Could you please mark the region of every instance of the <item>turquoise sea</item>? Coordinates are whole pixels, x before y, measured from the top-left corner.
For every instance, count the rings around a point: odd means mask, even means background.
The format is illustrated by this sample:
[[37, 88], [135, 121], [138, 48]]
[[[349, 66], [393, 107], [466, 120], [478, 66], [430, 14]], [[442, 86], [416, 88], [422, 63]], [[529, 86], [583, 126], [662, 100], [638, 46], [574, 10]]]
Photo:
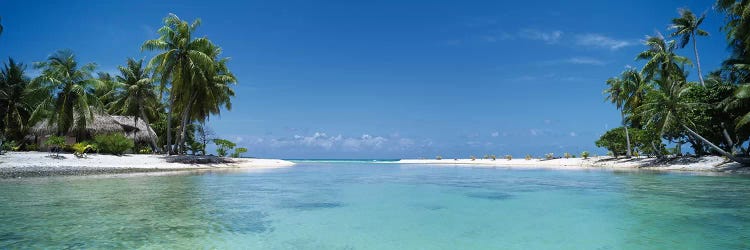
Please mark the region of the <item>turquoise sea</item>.
[[419, 166], [367, 161], [316, 161], [306, 160], [291, 168], [262, 171], [223, 171], [153, 175], [131, 175], [10, 179], [0, 180], [0, 249], [134, 248], [149, 249], [200, 249], [204, 248], [233, 249], [750, 249], [750, 178], [741, 176], [711, 176], [673, 173], [561, 170]]

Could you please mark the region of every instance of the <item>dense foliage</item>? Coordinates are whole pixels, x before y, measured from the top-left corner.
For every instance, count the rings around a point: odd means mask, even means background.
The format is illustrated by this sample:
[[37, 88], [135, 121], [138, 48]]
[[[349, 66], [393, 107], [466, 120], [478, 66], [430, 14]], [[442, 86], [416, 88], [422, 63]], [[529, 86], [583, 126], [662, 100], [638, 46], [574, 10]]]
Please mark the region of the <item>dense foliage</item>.
[[[141, 50], [158, 52], [146, 64], [143, 60], [127, 59], [124, 66], [119, 66], [117, 75], [97, 71], [94, 63], [80, 63], [73, 52], [68, 50], [57, 51], [43, 61], [34, 63], [34, 69], [39, 71], [39, 76], [32, 78], [28, 77], [25, 65], [9, 59], [0, 70], [0, 139], [9, 148], [12, 141], [14, 148], [35, 149], [35, 139], [28, 137], [30, 128], [38, 124], [50, 124], [53, 128], [55, 136], [72, 136], [79, 142], [94, 139], [86, 128], [94, 123], [94, 117], [98, 115], [117, 115], [133, 117], [133, 127], [138, 127], [139, 122], [144, 122], [153, 128], [154, 132], [148, 131], [148, 143], [128, 147], [140, 152], [160, 152], [164, 149], [169, 154], [184, 154], [190, 151], [194, 154], [205, 154], [206, 144], [213, 139], [210, 130], [205, 130], [205, 124], [210, 116], [220, 114], [222, 109], [231, 110], [231, 98], [235, 95], [232, 86], [238, 82], [228, 66], [229, 59], [222, 56], [222, 49], [207, 38], [194, 36], [200, 24], [200, 18], [190, 24], [170, 13], [163, 21], [164, 26], [157, 31], [159, 38], [145, 41], [141, 46]], [[115, 146], [112, 150], [102, 150], [102, 152], [122, 153], [120, 137], [109, 136]], [[134, 135], [130, 144], [136, 139]]]
[[132, 149], [134, 145], [132, 140], [128, 138], [121, 134], [110, 134], [108, 135], [99, 135], [95, 136], [94, 141], [98, 150], [103, 153], [105, 153], [117, 155], [121, 155], [130, 149]]
[[[619, 76], [607, 80], [605, 94], [621, 113], [623, 126], [606, 132], [596, 143], [597, 146], [606, 148], [615, 156], [632, 156], [631, 152], [659, 156], [667, 154], [665, 142], [676, 144], [673, 154], [681, 154], [681, 144], [690, 144], [695, 155], [718, 154], [737, 162], [750, 163], [750, 151], [747, 144], [750, 139], [750, 77], [750, 49], [747, 45], [750, 39], [750, 4], [746, 1], [718, 0], [715, 8], [726, 15], [724, 30], [732, 53], [725, 61], [723, 67], [704, 76], [701, 66], [697, 39], [710, 35], [701, 26], [706, 14], [697, 16], [687, 9], [679, 9], [679, 17], [673, 18], [669, 29], [673, 31], [668, 38], [658, 33], [645, 39], [646, 49], [635, 57], [645, 63], [640, 70], [629, 68]], [[679, 50], [692, 43], [694, 63], [689, 58], [678, 54]], [[700, 82], [689, 82], [686, 75], [694, 65]]]

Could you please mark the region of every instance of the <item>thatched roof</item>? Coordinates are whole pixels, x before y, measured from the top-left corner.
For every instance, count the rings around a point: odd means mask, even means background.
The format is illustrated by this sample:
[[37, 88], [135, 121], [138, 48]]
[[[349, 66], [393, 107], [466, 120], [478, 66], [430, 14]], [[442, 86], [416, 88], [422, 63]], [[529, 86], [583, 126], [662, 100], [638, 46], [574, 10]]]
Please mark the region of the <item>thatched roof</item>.
[[[150, 142], [149, 136], [149, 131], [152, 136], [156, 136], [156, 134], [152, 128], [141, 119], [138, 119], [137, 124], [132, 116], [111, 116], [102, 112], [95, 112], [92, 121], [89, 122], [86, 127], [86, 131], [89, 136], [94, 136], [100, 134], [123, 133], [129, 138], [133, 138], [134, 135], [137, 142]], [[38, 123], [29, 129], [30, 134], [36, 136], [43, 136], [52, 135], [57, 132], [57, 127], [55, 123], [50, 124], [47, 120]], [[72, 134], [78, 129], [75, 125], [67, 133]]]
[[124, 130], [127, 137], [131, 138], [135, 135], [136, 141], [145, 142], [150, 142], [149, 136], [156, 136], [155, 131], [142, 119], [137, 119], [137, 123], [133, 116], [111, 116], [115, 121], [122, 126]]
[[[124, 133], [125, 131], [121, 125], [113, 118], [107, 114], [102, 112], [94, 112], [92, 120], [88, 122], [85, 129], [87, 133], [92, 135], [99, 134], [120, 133]], [[50, 123], [47, 119], [39, 122], [29, 129], [29, 131], [32, 135], [41, 136], [52, 135], [57, 133], [57, 127], [56, 123]], [[72, 133], [78, 129], [76, 125], [76, 121], [68, 132], [68, 133]], [[79, 119], [78, 115], [74, 115], [74, 121]]]

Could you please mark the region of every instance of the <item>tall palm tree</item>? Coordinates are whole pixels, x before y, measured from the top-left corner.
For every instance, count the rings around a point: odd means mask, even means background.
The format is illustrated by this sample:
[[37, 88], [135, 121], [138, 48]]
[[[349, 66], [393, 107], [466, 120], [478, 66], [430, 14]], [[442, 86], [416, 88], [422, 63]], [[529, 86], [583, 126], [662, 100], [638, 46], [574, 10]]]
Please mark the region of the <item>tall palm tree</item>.
[[628, 98], [624, 88], [624, 84], [622, 79], [614, 77], [616, 78], [611, 78], [606, 81], [608, 88], [604, 91], [607, 96], [606, 99], [615, 105], [617, 109], [621, 111], [621, 118], [622, 124], [625, 130], [627, 148], [626, 157], [630, 158], [632, 155], [630, 139], [628, 128], [626, 122], [625, 113], [626, 111], [625, 104]]
[[635, 60], [647, 60], [646, 64], [643, 66], [642, 73], [645, 77], [645, 81], [647, 82], [653, 79], [657, 76], [664, 80], [676, 77], [678, 81], [682, 81], [684, 77], [682, 70], [682, 66], [691, 64], [690, 60], [685, 57], [675, 54], [676, 44], [674, 40], [666, 41], [660, 33], [655, 36], [648, 36], [644, 44], [647, 45], [648, 49], [638, 54]]
[[214, 63], [211, 57], [205, 54], [201, 48], [206, 48], [211, 42], [206, 38], [193, 38], [192, 34], [200, 24], [200, 19], [195, 20], [191, 25], [181, 20], [175, 15], [170, 13], [164, 20], [164, 26], [158, 30], [160, 38], [146, 41], [142, 46], [142, 50], [162, 52], [149, 61], [149, 68], [153, 68], [155, 74], [159, 74], [161, 81], [160, 88], [163, 93], [169, 82], [169, 108], [167, 122], [167, 139], [166, 144], [169, 148], [168, 153], [174, 153], [177, 149], [170, 147], [172, 142], [171, 133], [172, 126], [171, 122], [176, 103], [180, 103], [187, 107], [190, 105], [194, 79], [201, 77], [203, 70], [212, 68]]
[[708, 36], [709, 33], [699, 28], [705, 18], [705, 13], [698, 17], [687, 8], [682, 8], [678, 10], [680, 17], [672, 19], [672, 24], [669, 28], [675, 31], [670, 35], [673, 37], [680, 37], [679, 47], [683, 48], [692, 40], [699, 80], [702, 86], [706, 86], [703, 78], [697, 46], [697, 36]]
[[193, 92], [191, 96], [190, 106], [186, 107], [183, 118], [181, 128], [182, 128], [179, 145], [184, 148], [186, 136], [185, 134], [188, 123], [192, 121], [197, 121], [203, 124], [210, 115], [220, 115], [222, 105], [226, 110], [231, 110], [231, 97], [235, 95], [230, 85], [236, 84], [236, 77], [229, 70], [227, 66], [228, 58], [218, 58], [222, 50], [211, 43], [205, 50], [206, 54], [212, 57], [215, 62], [214, 67], [203, 72], [203, 78], [195, 81]]
[[634, 127], [640, 128], [642, 124], [638, 116], [634, 116], [636, 109], [642, 105], [645, 99], [647, 92], [652, 89], [651, 84], [645, 80], [644, 76], [635, 68], [628, 68], [621, 75], [623, 93], [625, 94], [626, 98], [623, 106], [626, 112], [631, 115], [628, 117]]
[[[132, 116], [134, 119], [134, 127], [137, 127], [138, 119], [142, 119], [148, 126], [150, 117], [154, 117], [153, 111], [158, 107], [159, 100], [153, 80], [149, 76], [149, 70], [143, 66], [143, 60], [136, 60], [129, 58], [125, 66], [119, 66], [120, 75], [116, 76], [119, 91], [114, 97], [113, 103], [109, 108], [109, 113]], [[153, 150], [158, 150], [155, 135], [151, 133], [151, 130], [147, 130], [150, 139], [150, 143]], [[133, 139], [135, 140], [135, 134]]]
[[118, 84], [115, 78], [108, 73], [104, 72], [97, 72], [97, 79], [98, 81], [96, 85], [94, 85], [92, 92], [104, 106], [105, 108], [109, 108], [113, 105], [115, 97], [117, 90]]
[[73, 127], [77, 128], [77, 139], [85, 138], [85, 127], [93, 118], [95, 112], [102, 110], [102, 104], [91, 91], [99, 81], [91, 76], [96, 64], [90, 63], [79, 67], [74, 55], [70, 50], [63, 50], [55, 53], [48, 57], [47, 61], [35, 63], [37, 69], [42, 69], [41, 75], [31, 81], [33, 85], [46, 91], [48, 95], [32, 113], [31, 121], [38, 121], [44, 116], [48, 122], [57, 124], [57, 135], [65, 135]]
[[16, 63], [13, 59], [9, 59], [0, 72], [0, 107], [4, 107], [0, 112], [2, 115], [3, 137], [7, 139], [13, 137], [9, 128], [15, 128], [15, 132], [21, 133], [27, 128], [27, 121], [33, 109], [31, 105], [35, 98], [34, 91], [31, 91], [28, 85], [30, 80], [25, 74], [26, 66], [20, 63]]
[[679, 129], [683, 129], [691, 135], [704, 143], [719, 153], [734, 161], [745, 164], [750, 163], [749, 159], [739, 158], [717, 146], [703, 137], [692, 129], [695, 125], [691, 120], [687, 119], [686, 114], [690, 111], [708, 104], [691, 102], [687, 97], [688, 92], [692, 86], [682, 81], [678, 81], [658, 79], [655, 81], [658, 87], [655, 91], [650, 91], [647, 96], [646, 101], [638, 110], [638, 115], [646, 119], [648, 124], [658, 128], [661, 135], [667, 131]]

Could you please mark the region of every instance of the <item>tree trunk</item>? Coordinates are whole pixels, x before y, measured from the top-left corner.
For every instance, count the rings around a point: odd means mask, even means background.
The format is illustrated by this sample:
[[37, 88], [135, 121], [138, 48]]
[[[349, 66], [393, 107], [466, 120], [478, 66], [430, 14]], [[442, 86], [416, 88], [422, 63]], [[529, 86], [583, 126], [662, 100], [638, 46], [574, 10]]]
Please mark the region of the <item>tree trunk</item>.
[[158, 145], [156, 142], [155, 137], [157, 137], [150, 132], [152, 132], [150, 128], [149, 122], [142, 107], [140, 109], [140, 113], [141, 119], [143, 119], [147, 126], [146, 128], [147, 130], [152, 148], [153, 149], [155, 153], [157, 153], [161, 151], [158, 147]]
[[731, 138], [727, 130], [724, 122], [721, 122], [722, 132], [722, 133], [732, 154], [735, 154], [736, 152], [733, 140]]
[[137, 129], [133, 131], [133, 150], [133, 154], [138, 153], [136, 144], [137, 144], [136, 140], [136, 136], [137, 130], [138, 129], [137, 124], [138, 117], [136, 114], [134, 117], [134, 128]]
[[622, 119], [622, 123], [625, 130], [626, 140], [627, 147], [626, 156], [627, 158], [631, 158], [632, 156], [631, 146], [629, 134], [627, 125], [625, 124], [625, 120], [624, 113], [621, 113]]
[[171, 144], [172, 134], [171, 132], [172, 128], [172, 120], [174, 105], [174, 93], [170, 91], [170, 99], [168, 115], [167, 120], [167, 132], [166, 142], [165, 146], [167, 147], [167, 154], [170, 155], [174, 154], [174, 151]]
[[178, 144], [180, 148], [180, 153], [181, 153], [186, 150], [185, 149], [185, 144], [184, 146], [187, 130], [186, 128], [190, 117], [191, 108], [193, 104], [193, 103], [197, 97], [197, 92], [194, 91], [190, 96], [190, 99], [189, 99], [187, 104], [183, 111], [181, 125], [181, 129], [179, 142]]
[[738, 158], [722, 149], [701, 136], [688, 127], [682, 123], [682, 127], [689, 133], [700, 140], [708, 145], [714, 150], [733, 161], [744, 164], [750, 164], [750, 159], [742, 159]]
[[654, 151], [656, 156], [659, 157], [663, 156], [662, 155], [661, 152], [658, 147], [656, 147], [655, 143], [652, 141], [651, 140], [651, 145]]
[[699, 56], [697, 48], [697, 40], [695, 34], [695, 32], [693, 32], [693, 44], [696, 61], [697, 71], [698, 69], [698, 75], [700, 82], [703, 87], [705, 87], [705, 83], [703, 78], [702, 71], [701, 69]]

